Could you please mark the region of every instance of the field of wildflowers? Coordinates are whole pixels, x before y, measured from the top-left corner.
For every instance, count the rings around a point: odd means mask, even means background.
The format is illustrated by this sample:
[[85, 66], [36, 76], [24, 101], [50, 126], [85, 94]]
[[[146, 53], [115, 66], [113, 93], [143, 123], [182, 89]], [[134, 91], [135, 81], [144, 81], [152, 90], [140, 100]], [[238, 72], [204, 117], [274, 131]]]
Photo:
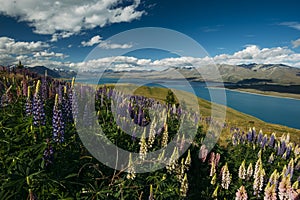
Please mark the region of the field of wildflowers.
[[[136, 173], [132, 163], [136, 161], [129, 155], [127, 166], [122, 170], [113, 170], [95, 159], [82, 143], [76, 129], [76, 123], [85, 122], [87, 127], [92, 126], [88, 113], [90, 109], [88, 105], [81, 107], [75, 102], [76, 95], [83, 96], [89, 93], [90, 86], [74, 84], [74, 81], [68, 82], [34, 74], [25, 69], [21, 69], [12, 71], [6, 68], [0, 68], [0, 90], [1, 100], [0, 127], [0, 199], [151, 199], [234, 199], [238, 200], [255, 199], [273, 200], [278, 199], [300, 199], [299, 187], [300, 175], [300, 147], [299, 141], [291, 141], [289, 133], [270, 133], [264, 134], [262, 130], [257, 130], [253, 127], [246, 131], [241, 127], [230, 127], [231, 135], [228, 139], [226, 147], [217, 144], [212, 149], [202, 143], [204, 137], [213, 137], [214, 133], [207, 135], [202, 127], [213, 120], [192, 112], [188, 113], [182, 106], [177, 104], [171, 91], [168, 95], [164, 103], [146, 97], [123, 94], [112, 87], [98, 86], [95, 98], [95, 107], [99, 124], [109, 140], [116, 145], [131, 152], [138, 153], [140, 159], [147, 160], [147, 153], [166, 147], [171, 140], [175, 138], [176, 144], [170, 155], [160, 154], [160, 162], [166, 164], [165, 168], [146, 173]], [[181, 121], [186, 118], [191, 119], [197, 125], [197, 133], [195, 138], [189, 137], [188, 128], [181, 138], [177, 136]], [[139, 138], [136, 134], [137, 130], [129, 124], [136, 124], [145, 132]], [[164, 111], [154, 115], [150, 112], [149, 107]], [[80, 94], [75, 94], [75, 87], [80, 87]], [[183, 151], [187, 143], [192, 143], [187, 150]], [[174, 159], [181, 155], [179, 159]]]

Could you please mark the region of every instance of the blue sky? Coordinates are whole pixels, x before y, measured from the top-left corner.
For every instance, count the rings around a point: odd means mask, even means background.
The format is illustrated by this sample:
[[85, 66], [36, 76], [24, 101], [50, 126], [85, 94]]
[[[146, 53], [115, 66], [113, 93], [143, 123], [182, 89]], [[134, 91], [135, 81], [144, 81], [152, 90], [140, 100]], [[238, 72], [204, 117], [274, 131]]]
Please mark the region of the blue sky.
[[[130, 49], [134, 44], [130, 41], [120, 44], [105, 40], [114, 35], [130, 29], [144, 27], [161, 27], [171, 29], [185, 34], [198, 42], [217, 63], [237, 64], [254, 62], [261, 63], [283, 63], [300, 68], [300, 2], [295, 0], [280, 1], [276, 0], [270, 1], [243, 1], [231, 0], [221, 1], [213, 0], [209, 1], [195, 0], [184, 1], [174, 0], [166, 0], [162, 1], [154, 0], [143, 1], [135, 0], [99, 0], [73, 1], [69, 0], [61, 1], [18, 0], [12, 1], [0, 0], [1, 5], [0, 12], [0, 64], [5, 65], [13, 63], [20, 59], [24, 64], [32, 66], [40, 64], [54, 68], [56, 65], [73, 67], [84, 61], [89, 52], [97, 46], [103, 49]], [[137, 61], [141, 59], [152, 59], [144, 64], [145, 66], [154, 61], [176, 57], [171, 53], [149, 50], [137, 51], [128, 54], [127, 56], [137, 57]]]

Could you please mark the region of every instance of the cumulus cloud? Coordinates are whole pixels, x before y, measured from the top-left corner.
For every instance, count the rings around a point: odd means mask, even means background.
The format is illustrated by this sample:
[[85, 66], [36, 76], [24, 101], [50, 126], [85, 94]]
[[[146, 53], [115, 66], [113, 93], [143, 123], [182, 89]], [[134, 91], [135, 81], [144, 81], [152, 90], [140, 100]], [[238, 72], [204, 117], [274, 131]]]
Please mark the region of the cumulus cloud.
[[36, 52], [48, 47], [49, 47], [49, 45], [41, 41], [33, 42], [15, 41], [14, 39], [6, 37], [0, 37], [0, 53], [5, 54], [27, 54]]
[[166, 69], [170, 67], [198, 67], [207, 66], [215, 63], [220, 64], [229, 64], [234, 65], [255, 63], [262, 64], [284, 64], [295, 67], [300, 67], [300, 54], [293, 51], [285, 47], [261, 48], [255, 45], [248, 45], [243, 49], [239, 51], [232, 54], [222, 54], [211, 57], [196, 58], [192, 57], [166, 58], [158, 60], [143, 59], [139, 59], [134, 57], [129, 57], [123, 56], [102, 58], [79, 63], [73, 63], [69, 66], [81, 70], [96, 70], [112, 69], [116, 71], [120, 71], [125, 70], [129, 71], [132, 70], [161, 70]]
[[132, 47], [134, 45], [130, 44], [120, 44], [112, 43], [104, 41], [105, 42], [102, 42], [98, 45], [102, 48], [105, 49], [127, 49]]
[[27, 65], [32, 64], [34, 64], [34, 62], [42, 63], [43, 61], [47, 63], [48, 63], [52, 62], [48, 60], [54, 59], [58, 59], [56, 58], [63, 59], [67, 57], [67, 56], [62, 53], [50, 52], [46, 49], [49, 49], [51, 47], [47, 43], [39, 41], [33, 41], [29, 42], [21, 41], [16, 41], [15, 39], [7, 37], [0, 37], [0, 64], [3, 65], [10, 65], [16, 63], [18, 60], [22, 60], [22, 63]]
[[95, 0], [73, 1], [31, 0], [30, 1], [24, 0], [12, 1], [0, 0], [1, 5], [0, 9], [0, 13], [8, 16], [15, 17], [20, 21], [28, 22], [29, 25], [34, 28], [34, 32], [40, 34], [52, 34], [52, 41], [57, 41], [57, 39], [66, 37], [78, 33], [82, 30], [88, 29], [92, 29], [96, 27], [102, 27], [108, 24], [124, 22], [128, 22], [140, 18], [145, 12], [142, 10], [137, 10], [140, 4], [140, 0], [132, 0], [132, 2], [116, 0]]
[[125, 49], [130, 48], [134, 45], [130, 44], [120, 44], [112, 43], [108, 41], [103, 41], [101, 36], [97, 35], [93, 37], [88, 41], [82, 41], [81, 44], [83, 46], [94, 46], [95, 44], [99, 44], [99, 48], [100, 47], [104, 49]]
[[293, 48], [296, 48], [300, 46], [300, 38], [294, 41], [292, 41]]
[[97, 35], [93, 37], [88, 41], [83, 41], [81, 42], [82, 46], [92, 46], [96, 44], [98, 44], [102, 41], [102, 37], [98, 35]]
[[47, 59], [54, 58], [60, 58], [62, 59], [66, 57], [63, 53], [59, 53], [44, 51], [40, 51], [42, 52], [37, 52], [33, 54], [33, 57], [40, 58], [49, 58]]

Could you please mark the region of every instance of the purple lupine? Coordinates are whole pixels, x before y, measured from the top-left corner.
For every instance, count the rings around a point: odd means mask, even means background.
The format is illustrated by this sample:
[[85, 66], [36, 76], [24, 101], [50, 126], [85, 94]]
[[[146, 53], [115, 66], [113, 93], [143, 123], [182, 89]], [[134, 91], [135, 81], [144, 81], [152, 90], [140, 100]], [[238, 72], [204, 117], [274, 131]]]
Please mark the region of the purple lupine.
[[27, 96], [25, 106], [25, 110], [26, 116], [31, 116], [32, 114], [32, 110], [33, 108], [31, 95], [30, 90], [30, 85], [28, 88], [28, 92], [26, 92]]
[[279, 148], [278, 155], [283, 155], [285, 153], [286, 149], [286, 145], [285, 141], [282, 141], [278, 148]]
[[69, 89], [66, 85], [64, 88], [64, 91], [62, 101], [62, 108], [64, 120], [66, 122], [71, 122], [72, 120], [72, 107], [70, 99], [68, 97], [68, 93]]
[[257, 138], [257, 144], [261, 144], [263, 137], [262, 131], [260, 130], [258, 135]]
[[42, 126], [40, 125], [45, 125], [46, 121], [45, 119], [44, 104], [41, 95], [41, 84], [40, 80], [38, 80], [36, 86], [36, 88], [35, 93], [33, 99], [33, 125], [37, 127]]
[[274, 147], [275, 141], [275, 133], [272, 133], [272, 134], [269, 140], [269, 145], [268, 143], [269, 147], [272, 147], [270, 148]]
[[265, 135], [262, 140], [261, 143], [261, 148], [264, 148], [266, 146], [268, 139], [267, 135]]
[[42, 159], [44, 160], [46, 168], [50, 163], [51, 165], [53, 162], [53, 156], [54, 152], [53, 148], [50, 143], [50, 140], [48, 139], [46, 139], [47, 146], [45, 150], [44, 151]]
[[247, 138], [248, 142], [252, 142], [253, 138], [252, 132], [251, 128], [250, 128], [247, 134]]
[[55, 142], [62, 143], [64, 140], [64, 129], [65, 129], [62, 112], [61, 107], [61, 106], [59, 103], [58, 96], [60, 95], [56, 94], [55, 99], [55, 103], [53, 109], [53, 116], [52, 120], [53, 132], [53, 139]]

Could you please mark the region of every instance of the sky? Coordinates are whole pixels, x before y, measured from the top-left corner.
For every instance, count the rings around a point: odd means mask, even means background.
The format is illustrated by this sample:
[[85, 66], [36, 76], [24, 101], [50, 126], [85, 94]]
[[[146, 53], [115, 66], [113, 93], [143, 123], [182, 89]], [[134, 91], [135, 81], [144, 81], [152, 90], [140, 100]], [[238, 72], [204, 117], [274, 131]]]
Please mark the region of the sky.
[[[300, 68], [300, 2], [296, 0], [251, 1], [223, 0], [212, 0], [208, 1], [198, 0], [146, 0], [91, 0], [79, 1], [67, 0], [63, 1], [43, 0], [16, 0], [12, 1], [0, 0], [0, 65], [6, 65], [15, 64], [20, 60], [27, 66], [43, 65], [51, 68], [70, 67], [75, 69], [82, 67], [88, 68], [93, 66], [104, 65], [110, 62], [114, 55], [110, 56], [104, 52], [105, 57], [101, 56], [92, 60], [86, 60], [89, 54], [96, 48], [106, 52], [123, 50], [129, 52], [117, 58], [124, 64], [118, 67], [137, 68], [158, 68], [162, 65], [183, 65], [187, 62], [206, 63], [211, 58], [215, 63], [228, 64], [243, 64], [254, 63], [275, 64], [279, 63]], [[195, 54], [180, 56], [176, 53], [182, 51], [179, 41], [177, 52], [173, 52], [148, 48], [143, 50], [134, 50], [137, 43], [127, 38], [117, 41], [109, 40], [115, 35], [130, 30], [144, 27], [154, 27], [163, 28], [179, 32], [194, 40], [203, 47], [206, 56]], [[157, 40], [162, 43], [169, 40], [167, 36], [160, 36]]]

